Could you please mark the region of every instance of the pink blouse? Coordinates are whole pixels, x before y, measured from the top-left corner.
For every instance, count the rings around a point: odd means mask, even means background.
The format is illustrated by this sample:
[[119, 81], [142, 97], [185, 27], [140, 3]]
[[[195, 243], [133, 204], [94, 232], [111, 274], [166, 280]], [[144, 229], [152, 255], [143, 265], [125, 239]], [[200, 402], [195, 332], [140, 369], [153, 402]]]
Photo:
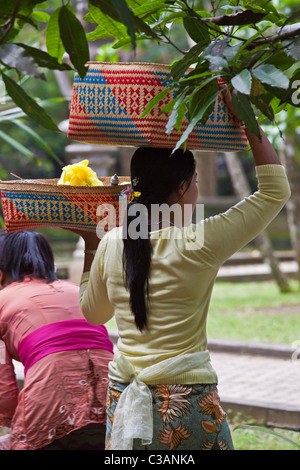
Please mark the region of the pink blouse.
[[[31, 450], [40, 448], [65, 435], [92, 422], [106, 423], [106, 401], [108, 364], [113, 358], [113, 347], [105, 327], [90, 325], [84, 318], [79, 306], [79, 287], [66, 281], [58, 280], [49, 284], [41, 280], [27, 278], [22, 282], [14, 282], [0, 291], [0, 425], [12, 427], [11, 450]], [[26, 373], [23, 389], [19, 393], [12, 360], [21, 361], [25, 366]]]

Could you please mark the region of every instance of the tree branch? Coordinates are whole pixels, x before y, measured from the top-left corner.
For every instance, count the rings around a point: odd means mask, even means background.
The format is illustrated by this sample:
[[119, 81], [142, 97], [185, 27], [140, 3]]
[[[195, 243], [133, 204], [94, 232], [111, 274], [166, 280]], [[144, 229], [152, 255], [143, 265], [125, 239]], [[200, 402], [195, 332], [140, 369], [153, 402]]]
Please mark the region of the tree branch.
[[2, 44], [7, 35], [8, 35], [14, 24], [17, 14], [22, 2], [22, 0], [18, 0], [18, 1], [10, 19], [4, 26], [7, 28], [3, 34], [0, 39], [0, 44]]
[[223, 26], [241, 26], [255, 23], [262, 20], [265, 15], [267, 14], [263, 13], [256, 13], [251, 10], [245, 10], [245, 11], [229, 15], [224, 15], [216, 17], [206, 18], [201, 18], [201, 21], [211, 23], [217, 24]]
[[300, 36], [300, 28], [298, 28], [298, 29], [284, 33], [276, 35], [277, 36], [271, 36], [261, 40], [255, 41], [254, 41], [247, 46], [247, 50], [251, 50], [259, 46], [267, 44], [272, 44], [284, 40], [295, 37]]

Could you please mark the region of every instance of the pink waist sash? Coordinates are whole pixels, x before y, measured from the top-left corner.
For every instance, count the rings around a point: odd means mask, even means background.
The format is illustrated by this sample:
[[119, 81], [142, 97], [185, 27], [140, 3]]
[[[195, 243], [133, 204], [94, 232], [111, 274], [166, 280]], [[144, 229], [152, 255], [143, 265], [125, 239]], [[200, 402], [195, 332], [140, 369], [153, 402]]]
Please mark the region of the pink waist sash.
[[70, 350], [85, 349], [103, 349], [113, 352], [113, 345], [109, 338], [106, 327], [102, 325], [93, 325], [82, 319], [74, 319], [65, 321], [57, 322], [45, 325], [28, 334], [20, 343], [18, 349], [18, 354], [25, 368], [25, 374], [30, 367], [36, 362], [47, 355], [57, 352]]

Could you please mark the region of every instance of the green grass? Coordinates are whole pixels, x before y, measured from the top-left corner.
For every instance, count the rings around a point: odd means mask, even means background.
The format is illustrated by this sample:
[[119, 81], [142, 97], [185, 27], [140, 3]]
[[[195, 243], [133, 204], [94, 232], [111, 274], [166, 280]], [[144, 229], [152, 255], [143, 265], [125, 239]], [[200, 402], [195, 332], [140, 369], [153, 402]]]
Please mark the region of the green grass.
[[262, 423], [258, 423], [249, 417], [245, 419], [237, 414], [232, 420], [230, 417], [230, 412], [229, 410], [228, 421], [230, 426], [232, 438], [235, 450], [300, 450], [300, 433], [295, 431], [285, 430], [287, 429], [273, 428], [265, 427]]
[[282, 294], [279, 290], [276, 283], [272, 281], [265, 282], [233, 283], [217, 282], [213, 291], [207, 325], [208, 338], [257, 342], [292, 345], [295, 340], [299, 340], [300, 330], [300, 288], [297, 282], [291, 282], [291, 292]]
[[[281, 294], [276, 283], [272, 281], [264, 282], [246, 282], [238, 283], [216, 282], [213, 292], [207, 323], [208, 338], [218, 339], [277, 344], [282, 344], [291, 346], [293, 342], [300, 339], [300, 285], [295, 281], [291, 281], [291, 293]], [[108, 329], [116, 330], [115, 320], [111, 319], [106, 325]]]

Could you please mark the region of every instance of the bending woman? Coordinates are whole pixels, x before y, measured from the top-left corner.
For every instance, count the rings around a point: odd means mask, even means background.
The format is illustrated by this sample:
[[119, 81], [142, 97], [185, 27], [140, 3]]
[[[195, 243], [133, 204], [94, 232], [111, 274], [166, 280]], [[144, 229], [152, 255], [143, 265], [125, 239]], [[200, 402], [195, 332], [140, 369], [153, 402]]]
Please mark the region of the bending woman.
[[[66, 281], [56, 279], [53, 255], [50, 245], [41, 234], [32, 232], [18, 232], [0, 236], [0, 421], [0, 425], [11, 428], [11, 450], [96, 450], [104, 448], [106, 415], [105, 409], [108, 380], [108, 363], [113, 359], [113, 347], [110, 341], [105, 326], [92, 326], [83, 317], [79, 304], [79, 287]], [[25, 367], [24, 386], [19, 393], [12, 359], [22, 363]]]
[[[279, 212], [289, 197], [290, 191], [285, 171], [268, 139], [260, 128], [261, 140], [246, 130], [255, 162], [259, 190], [222, 214], [195, 223], [186, 225], [198, 196], [195, 162], [191, 152], [179, 150], [172, 155], [168, 149], [139, 148], [133, 155], [131, 165], [131, 178], [135, 197], [128, 207], [124, 228], [115, 228], [102, 238], [99, 247], [95, 236], [85, 235], [86, 249], [96, 249], [94, 263], [92, 253], [86, 255], [80, 291], [81, 308], [88, 321], [95, 324], [103, 324], [115, 315], [119, 336], [115, 357], [109, 368], [110, 380], [107, 407], [107, 449], [187, 450], [200, 449], [233, 449], [232, 441], [225, 414], [221, 407], [217, 387], [217, 375], [211, 364], [207, 347], [206, 323], [213, 286], [220, 266], [234, 253], [239, 250], [263, 230]], [[158, 217], [157, 226], [153, 227], [153, 211], [163, 204], [180, 206], [182, 217], [175, 218], [170, 210], [168, 217]]]

